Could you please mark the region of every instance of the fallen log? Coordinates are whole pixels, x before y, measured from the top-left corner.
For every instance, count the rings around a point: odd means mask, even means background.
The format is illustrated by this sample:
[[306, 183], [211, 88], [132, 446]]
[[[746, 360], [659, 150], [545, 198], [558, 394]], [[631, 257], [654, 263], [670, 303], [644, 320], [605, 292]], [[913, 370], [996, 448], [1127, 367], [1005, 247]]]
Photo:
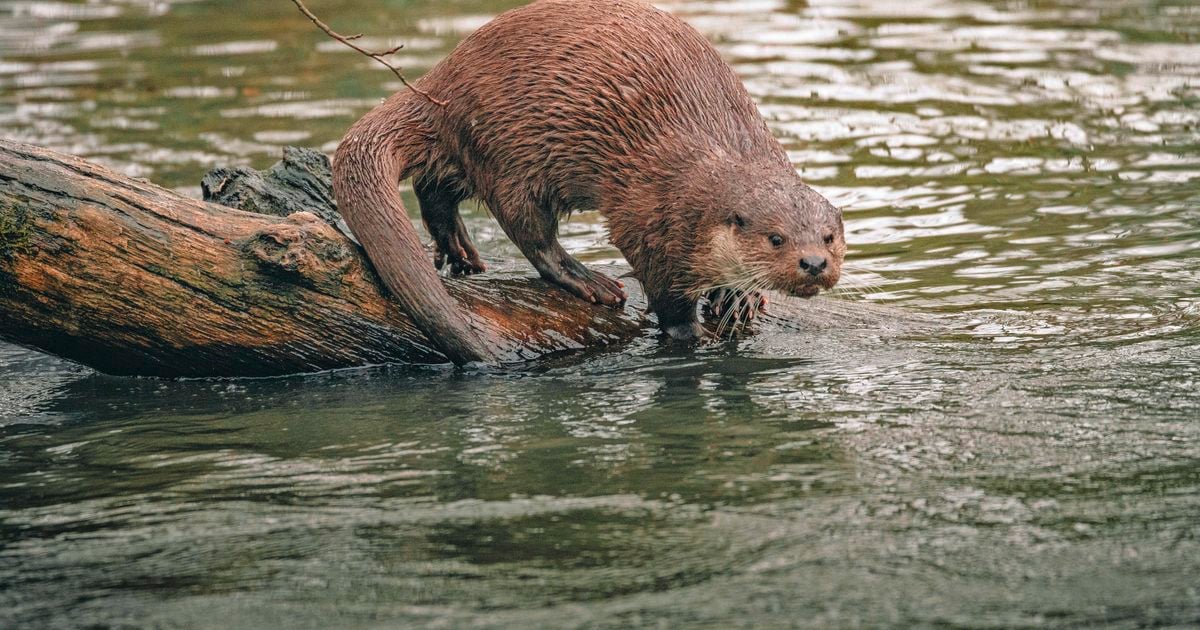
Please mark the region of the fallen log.
[[[386, 295], [359, 246], [330, 223], [337, 221], [324, 160], [304, 153], [292, 153], [293, 162], [262, 175], [248, 170], [216, 171], [204, 179], [206, 196], [259, 211], [249, 212], [188, 198], [77, 158], [0, 139], [0, 338], [66, 358], [110, 374], [170, 377], [267, 376], [384, 364], [439, 364], [447, 362], [416, 329], [401, 307]], [[549, 353], [611, 344], [631, 338], [643, 328], [635, 295], [623, 312], [588, 304], [538, 279], [489, 276], [447, 279], [448, 289], [476, 326], [494, 333], [497, 354], [509, 360], [526, 360]]]

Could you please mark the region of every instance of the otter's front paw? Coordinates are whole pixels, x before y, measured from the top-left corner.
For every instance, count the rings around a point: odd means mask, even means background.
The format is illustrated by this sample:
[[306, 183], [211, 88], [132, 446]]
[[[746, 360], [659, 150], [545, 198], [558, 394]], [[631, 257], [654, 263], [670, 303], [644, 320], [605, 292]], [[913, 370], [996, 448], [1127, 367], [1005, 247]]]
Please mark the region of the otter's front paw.
[[586, 301], [613, 307], [622, 307], [627, 299], [623, 283], [613, 279], [601, 273], [593, 271], [568, 256], [550, 275], [550, 279]]
[[723, 288], [711, 290], [707, 296], [707, 303], [704, 309], [706, 319], [713, 322], [717, 322], [720, 328], [732, 325], [739, 325], [748, 323], [756, 318], [760, 314], [766, 312], [768, 301], [764, 294], [757, 292], [746, 292]]

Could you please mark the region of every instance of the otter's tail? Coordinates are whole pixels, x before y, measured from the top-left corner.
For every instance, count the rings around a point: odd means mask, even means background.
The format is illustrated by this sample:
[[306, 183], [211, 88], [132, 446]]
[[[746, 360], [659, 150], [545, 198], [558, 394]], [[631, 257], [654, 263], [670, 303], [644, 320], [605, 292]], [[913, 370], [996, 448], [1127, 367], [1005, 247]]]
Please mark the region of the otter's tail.
[[333, 188], [340, 212], [361, 243], [387, 288], [395, 295], [419, 328], [436, 348], [456, 364], [496, 361], [496, 356], [480, 334], [470, 328], [457, 303], [448, 293], [421, 244], [402, 203], [398, 188], [399, 182], [428, 157], [432, 135], [423, 123], [422, 108], [404, 93], [389, 100], [362, 118], [350, 129], [337, 150], [333, 164]]

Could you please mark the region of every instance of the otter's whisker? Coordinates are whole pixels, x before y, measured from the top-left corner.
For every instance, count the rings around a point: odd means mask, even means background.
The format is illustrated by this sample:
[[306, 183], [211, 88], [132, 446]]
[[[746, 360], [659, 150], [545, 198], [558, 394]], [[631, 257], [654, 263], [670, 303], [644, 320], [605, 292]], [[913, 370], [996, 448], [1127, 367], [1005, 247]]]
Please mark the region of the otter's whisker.
[[730, 273], [730, 269], [726, 268], [717, 273], [713, 274], [726, 279], [720, 282], [700, 284], [684, 293], [690, 297], [700, 298], [717, 289], [735, 289], [742, 286], [750, 279], [755, 279], [767, 275], [770, 271], [768, 266], [764, 264], [756, 264], [752, 265], [738, 265], [734, 273]]
[[845, 288], [854, 292], [858, 295], [863, 296], [880, 294], [885, 293], [883, 289], [873, 285], [852, 285]]
[[[878, 280], [883, 280], [881, 276], [868, 271], [857, 271], [852, 269], [852, 274], [843, 276], [837, 287], [829, 293], [846, 297], [859, 297], [882, 293], [883, 289], [878, 286]], [[857, 274], [862, 273], [866, 278]], [[844, 271], [848, 268], [843, 266]]]
[[[745, 295], [747, 300], [756, 299], [761, 293], [765, 292], [772, 283], [770, 278], [764, 275], [761, 279], [748, 290]], [[754, 308], [758, 308], [759, 304], [753, 304], [747, 303], [747, 319], [741, 323], [743, 330], [750, 322], [749, 313], [749, 309]]]
[[740, 290], [735, 290], [734, 294], [735, 298], [733, 305], [724, 314], [718, 324], [716, 333], [718, 337], [724, 337], [726, 330], [729, 326], [737, 321], [737, 315], [741, 308], [744, 300], [745, 293]]
[[724, 337], [725, 328], [733, 316], [740, 307], [740, 302], [741, 298], [738, 287], [742, 283], [740, 282], [735, 285], [731, 286], [730, 290], [735, 299], [722, 315], [717, 324], [716, 329], [716, 335], [719, 337]]
[[749, 322], [741, 319], [741, 314], [744, 308], [748, 310], [751, 306], [749, 301], [751, 296], [764, 289], [769, 283], [768, 270], [764, 268], [757, 273], [747, 275], [738, 288], [734, 289], [736, 301], [732, 308], [725, 313], [718, 325], [716, 334], [720, 337], [724, 335], [727, 327], [744, 329]]

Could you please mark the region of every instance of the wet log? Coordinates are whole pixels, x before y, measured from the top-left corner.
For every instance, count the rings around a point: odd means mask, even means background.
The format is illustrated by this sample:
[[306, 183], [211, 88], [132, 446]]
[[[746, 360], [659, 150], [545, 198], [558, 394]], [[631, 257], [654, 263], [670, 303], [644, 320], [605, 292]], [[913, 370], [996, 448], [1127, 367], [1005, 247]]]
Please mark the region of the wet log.
[[[414, 327], [401, 306], [387, 296], [360, 248], [338, 228], [324, 156], [292, 151], [282, 166], [263, 174], [246, 169], [217, 171], [205, 178], [206, 197], [257, 210], [249, 212], [186, 197], [150, 183], [132, 179], [83, 160], [36, 147], [0, 140], [0, 338], [73, 360], [109, 374], [169, 377], [267, 376], [384, 364], [441, 364], [447, 362]], [[448, 289], [478, 328], [494, 332], [498, 354], [516, 362], [555, 352], [612, 344], [635, 336], [644, 326], [634, 302], [622, 312], [587, 304], [535, 278], [485, 276], [447, 279]]]

